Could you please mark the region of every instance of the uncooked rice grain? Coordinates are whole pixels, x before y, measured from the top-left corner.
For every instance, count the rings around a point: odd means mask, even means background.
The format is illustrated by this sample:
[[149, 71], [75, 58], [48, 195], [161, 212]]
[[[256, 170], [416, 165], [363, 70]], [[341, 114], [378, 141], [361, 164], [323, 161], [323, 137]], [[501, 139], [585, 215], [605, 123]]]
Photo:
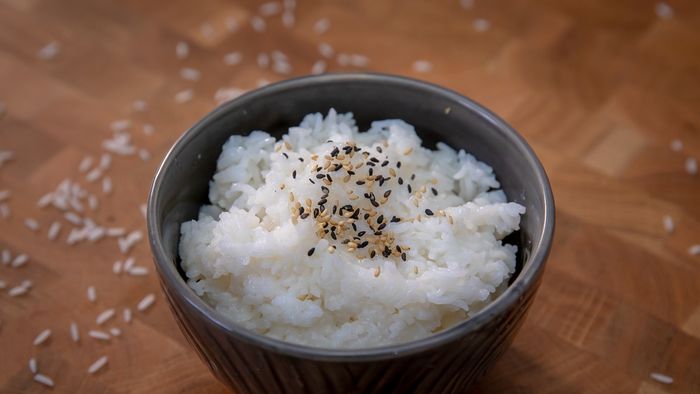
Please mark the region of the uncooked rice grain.
[[185, 80], [190, 81], [198, 81], [201, 77], [201, 73], [199, 70], [189, 67], [185, 67], [180, 70], [180, 77]]
[[426, 73], [432, 71], [433, 65], [432, 67], [432, 63], [426, 60], [415, 60], [417, 61], [413, 62], [412, 67], [413, 71], [420, 73]]
[[124, 322], [129, 323], [131, 322], [132, 318], [132, 312], [130, 308], [126, 308], [123, 310], [122, 317]]
[[121, 332], [122, 333], [120, 329], [116, 327], [113, 327], [109, 329], [110, 335], [113, 337], [117, 337], [121, 336]]
[[223, 58], [223, 63], [228, 66], [232, 66], [237, 65], [241, 63], [243, 58], [242, 54], [239, 52], [231, 52], [226, 54], [225, 54]]
[[696, 175], [698, 171], [698, 167], [696, 159], [693, 157], [688, 157], [685, 162], [685, 169], [688, 174], [692, 175]]
[[148, 274], [148, 270], [146, 267], [140, 266], [135, 266], [128, 270], [128, 274], [132, 276], [144, 276]]
[[695, 256], [700, 255], [700, 244], [694, 244], [689, 247], [688, 252], [691, 256]]
[[672, 19], [674, 15], [674, 11], [673, 10], [669, 4], [665, 2], [658, 2], [655, 6], [655, 12], [657, 16], [658, 17], [663, 20], [668, 20]]
[[115, 309], [114, 308], [110, 308], [100, 313], [96, 318], [96, 323], [97, 325], [101, 325], [108, 321], [109, 320], [114, 317], [115, 313]]
[[326, 62], [323, 60], [318, 60], [312, 65], [310, 73], [313, 75], [323, 74], [326, 70]]
[[104, 367], [108, 362], [108, 357], [106, 356], [102, 356], [90, 365], [87, 371], [90, 374], [94, 374]]
[[60, 232], [61, 228], [61, 223], [57, 221], [54, 221], [49, 228], [48, 233], [47, 231], [47, 236], [49, 240], [55, 240], [58, 236]]
[[225, 27], [227, 31], [232, 32], [233, 32], [237, 31], [240, 25], [238, 21], [235, 17], [230, 16], [225, 19], [224, 24]]
[[675, 139], [671, 141], [670, 147], [672, 151], [676, 152], [680, 152], [683, 148], [683, 142], [679, 139]]
[[12, 259], [12, 255], [10, 250], [6, 248], [2, 250], [1, 257], [2, 262], [4, 265], [8, 265], [10, 263]]
[[16, 297], [24, 295], [29, 292], [29, 288], [25, 286], [20, 285], [12, 288], [8, 290], [8, 295], [11, 297]]
[[314, 23], [313, 28], [314, 32], [317, 34], [321, 35], [325, 33], [329, 30], [330, 26], [330, 20], [327, 18], [321, 18]]
[[651, 372], [653, 373], [650, 373], [650, 377], [654, 380], [660, 383], [667, 384], [671, 384], [675, 381], [674, 380], [673, 378], [667, 375], [655, 372]]
[[60, 46], [56, 41], [52, 41], [40, 49], [37, 53], [37, 58], [44, 60], [49, 60], [55, 58], [60, 52]]
[[122, 272], [122, 262], [118, 260], [113, 263], [112, 271], [113, 273], [118, 275], [119, 274]]
[[484, 32], [490, 29], [491, 25], [491, 24], [488, 20], [481, 18], [477, 18], [479, 19], [474, 20], [472, 25], [474, 30], [479, 33]]
[[174, 97], [175, 102], [179, 103], [180, 104], [186, 103], [192, 100], [193, 96], [193, 91], [190, 89], [186, 89], [176, 93]]
[[254, 16], [250, 21], [251, 26], [253, 30], [259, 33], [264, 32], [266, 29], [266, 23], [264, 19], [259, 16]]
[[93, 157], [88, 155], [84, 157], [81, 161], [79, 165], [79, 170], [82, 174], [83, 173], [88, 171], [92, 165], [94, 161]]
[[5, 190], [0, 190], [0, 202], [2, 202], [6, 200], [11, 196], [11, 192], [9, 190], [3, 189]]
[[181, 41], [176, 44], [175, 52], [178, 59], [185, 59], [189, 54], [189, 46], [187, 42]]
[[10, 206], [5, 203], [0, 203], [0, 217], [2, 217], [4, 219], [8, 219], [11, 215], [11, 211]]
[[324, 57], [329, 59], [332, 58], [335, 53], [334, 49], [330, 44], [322, 42], [323, 43], [319, 43], [318, 48], [319, 53]]
[[103, 341], [109, 341], [111, 336], [107, 333], [103, 331], [97, 330], [90, 330], [88, 333], [89, 336], [95, 339]]
[[289, 11], [285, 11], [282, 15], [281, 19], [282, 21], [283, 26], [289, 29], [290, 28], [294, 27], [296, 18], [295, 17], [294, 13]]
[[147, 295], [138, 303], [137, 308], [137, 310], [142, 312], [148, 309], [155, 301], [155, 294], [151, 293]]
[[259, 14], [265, 17], [272, 16], [278, 14], [282, 11], [282, 7], [280, 3], [276, 1], [271, 1], [266, 3], [261, 4], [258, 9]]
[[97, 294], [94, 286], [89, 286], [87, 289], [87, 298], [89, 301], [93, 303], [96, 302], [97, 298]]
[[37, 382], [49, 387], [54, 387], [54, 382], [52, 379], [45, 375], [41, 374], [37, 374], [33, 376], [33, 379]]
[[38, 368], [36, 359], [35, 357], [31, 357], [28, 363], [28, 367], [32, 374], [36, 374], [38, 372]]
[[35, 337], [35, 338], [33, 342], [34, 346], [38, 346], [42, 344], [47, 340], [48, 340], [51, 335], [51, 331], [50, 329], [46, 329], [42, 331]]
[[38, 231], [39, 229], [39, 224], [35, 219], [31, 218], [26, 218], [24, 221], [25, 226], [32, 231]]
[[73, 321], [70, 325], [70, 333], [72, 341], [77, 343], [80, 339], [79, 329], [77, 323]]
[[26, 254], [23, 253], [18, 255], [12, 260], [11, 266], [14, 268], [18, 268], [24, 265], [28, 262], [29, 258], [30, 257]]
[[662, 221], [664, 229], [667, 233], [671, 233], [674, 231], [675, 227], [673, 218], [669, 215], [664, 215], [662, 219]]

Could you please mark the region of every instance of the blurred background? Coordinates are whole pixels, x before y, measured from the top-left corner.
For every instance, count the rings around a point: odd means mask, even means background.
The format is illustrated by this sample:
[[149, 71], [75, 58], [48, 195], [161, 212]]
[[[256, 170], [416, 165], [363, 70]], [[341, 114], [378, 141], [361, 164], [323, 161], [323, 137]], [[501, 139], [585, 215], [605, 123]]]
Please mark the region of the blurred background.
[[189, 126], [220, 103], [260, 86], [296, 76], [328, 72], [367, 71], [399, 74], [438, 83], [470, 97], [496, 112], [526, 137], [543, 162], [553, 185], [557, 207], [557, 234], [542, 286], [514, 345], [475, 388], [474, 393], [700, 393], [700, 189], [696, 158], [700, 156], [700, 2], [693, 0], [652, 1], [608, 0], [270, 1], [0, 0], [0, 366], [0, 392], [224, 392], [181, 335], [160, 293], [145, 237], [144, 206], [153, 174], [167, 149]]

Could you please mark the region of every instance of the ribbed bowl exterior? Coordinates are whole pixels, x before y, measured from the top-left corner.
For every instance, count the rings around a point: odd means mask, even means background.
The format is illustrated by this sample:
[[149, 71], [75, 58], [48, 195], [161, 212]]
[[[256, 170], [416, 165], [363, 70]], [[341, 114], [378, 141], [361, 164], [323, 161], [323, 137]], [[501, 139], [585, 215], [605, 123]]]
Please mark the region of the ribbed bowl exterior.
[[538, 284], [528, 289], [519, 303], [496, 316], [480, 330], [434, 349], [401, 358], [378, 361], [345, 361], [335, 362], [311, 360], [276, 353], [242, 341], [224, 332], [211, 322], [203, 318], [183, 299], [163, 286], [173, 313], [183, 333], [205, 363], [218, 379], [237, 393], [404, 393], [462, 393], [485, 372], [508, 348], [521, 325], [537, 288]]
[[[463, 392], [505, 352], [521, 324], [538, 288], [554, 232], [554, 200], [544, 170], [529, 146], [510, 126], [488, 110], [463, 96], [435, 85], [399, 77], [375, 74], [333, 74], [289, 80], [251, 92], [223, 105], [205, 117], [182, 136], [168, 153], [156, 175], [149, 197], [147, 216], [149, 238], [161, 284], [176, 320], [186, 337], [217, 378], [238, 393], [355, 393], [423, 392], [442, 393]], [[510, 235], [505, 241], [518, 246], [517, 267], [509, 286], [496, 300], [464, 322], [430, 337], [412, 342], [375, 349], [353, 350], [318, 349], [286, 343], [262, 336], [239, 327], [207, 305], [188, 286], [178, 258], [180, 227], [183, 222], [196, 218], [199, 208], [207, 202], [209, 183], [223, 144], [233, 133], [244, 134], [259, 128], [279, 137], [288, 127], [299, 123], [305, 113], [326, 112], [332, 107], [341, 112], [353, 111], [360, 129], [365, 129], [373, 119], [400, 118], [415, 126], [425, 145], [432, 146], [439, 141], [468, 151], [492, 167], [509, 199], [525, 206], [528, 211], [521, 217], [520, 230]]]

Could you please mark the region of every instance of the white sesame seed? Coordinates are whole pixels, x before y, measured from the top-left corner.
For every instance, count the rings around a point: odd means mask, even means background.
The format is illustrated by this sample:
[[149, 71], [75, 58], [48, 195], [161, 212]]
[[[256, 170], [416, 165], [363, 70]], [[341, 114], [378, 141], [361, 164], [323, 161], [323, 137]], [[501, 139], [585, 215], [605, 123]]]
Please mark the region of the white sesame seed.
[[176, 57], [179, 59], [185, 59], [189, 54], [189, 46], [187, 42], [181, 41], [176, 44], [176, 48], [175, 53], [176, 51]]
[[108, 321], [109, 320], [114, 317], [115, 313], [115, 309], [111, 308], [102, 312], [98, 315], [96, 319], [96, 323], [97, 325], [101, 325]]
[[90, 365], [87, 371], [90, 374], [94, 374], [97, 372], [107, 364], [108, 360], [107, 356], [102, 356]]
[[155, 301], [155, 294], [152, 293], [147, 295], [138, 303], [137, 308], [138, 311], [144, 311], [150, 307]]
[[46, 386], [50, 387], [54, 387], [54, 381], [50, 378], [49, 377], [42, 374], [37, 374], [33, 376], [33, 380]]
[[73, 341], [74, 342], [78, 342], [80, 338], [79, 330], [76, 322], [71, 322], [70, 327], [70, 332], [71, 338]]
[[655, 12], [658, 18], [662, 19], [663, 20], [667, 20], [672, 19], [674, 15], [674, 11], [673, 10], [669, 4], [665, 2], [658, 2], [655, 6]]
[[659, 373], [654, 372], [650, 373], [650, 377], [654, 380], [660, 383], [667, 384], [671, 384], [675, 381], [674, 380], [673, 378], [667, 375]]
[[87, 335], [95, 339], [103, 341], [108, 341], [111, 339], [110, 338], [109, 334], [103, 331], [95, 330], [90, 330]]
[[673, 232], [675, 227], [673, 218], [669, 215], [664, 215], [662, 219], [663, 226], [665, 230], [668, 234]]
[[51, 335], [51, 330], [49, 329], [45, 329], [36, 336], [33, 342], [34, 346], [38, 346], [45, 342], [47, 340], [48, 340]]
[[87, 289], [87, 298], [90, 302], [94, 303], [97, 299], [97, 296], [96, 291], [94, 286], [89, 286]]

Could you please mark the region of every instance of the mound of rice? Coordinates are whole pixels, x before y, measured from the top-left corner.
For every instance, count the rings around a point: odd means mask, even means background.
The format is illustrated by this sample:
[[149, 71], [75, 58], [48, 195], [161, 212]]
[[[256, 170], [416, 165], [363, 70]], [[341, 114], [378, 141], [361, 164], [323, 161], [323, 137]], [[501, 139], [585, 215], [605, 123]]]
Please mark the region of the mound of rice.
[[424, 149], [413, 127], [401, 120], [375, 121], [367, 132], [358, 132], [352, 113], [338, 114], [331, 109], [326, 117], [311, 113], [279, 140], [260, 130], [245, 136], [234, 135], [224, 144], [209, 191], [210, 205], [201, 208], [199, 218], [181, 225], [180, 254], [190, 287], [210, 305], [240, 325], [256, 332], [286, 341], [324, 348], [363, 348], [399, 343], [423, 338], [465, 320], [496, 297], [514, 272], [516, 247], [500, 241], [518, 228], [524, 206], [507, 201], [491, 168], [469, 154], [439, 143], [436, 150]]

